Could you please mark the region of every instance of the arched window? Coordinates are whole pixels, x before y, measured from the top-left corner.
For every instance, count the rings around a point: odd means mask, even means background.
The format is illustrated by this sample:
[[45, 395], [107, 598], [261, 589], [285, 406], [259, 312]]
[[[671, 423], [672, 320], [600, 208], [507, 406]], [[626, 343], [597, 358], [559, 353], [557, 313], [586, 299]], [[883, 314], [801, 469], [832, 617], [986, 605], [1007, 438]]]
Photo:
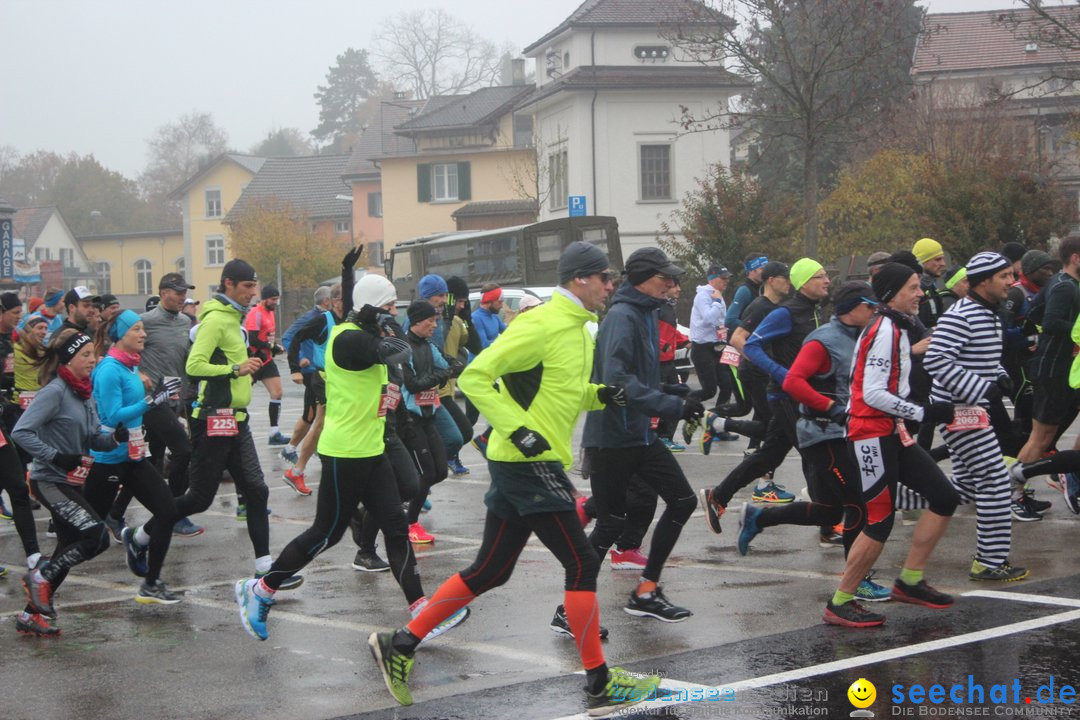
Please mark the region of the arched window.
[[149, 260], [141, 259], [134, 263], [136, 279], [137, 293], [141, 295], [149, 295], [153, 294], [152, 264]]
[[107, 294], [111, 293], [111, 267], [109, 262], [105, 261], [100, 261], [95, 263], [95, 270], [97, 274], [98, 287], [100, 294]]

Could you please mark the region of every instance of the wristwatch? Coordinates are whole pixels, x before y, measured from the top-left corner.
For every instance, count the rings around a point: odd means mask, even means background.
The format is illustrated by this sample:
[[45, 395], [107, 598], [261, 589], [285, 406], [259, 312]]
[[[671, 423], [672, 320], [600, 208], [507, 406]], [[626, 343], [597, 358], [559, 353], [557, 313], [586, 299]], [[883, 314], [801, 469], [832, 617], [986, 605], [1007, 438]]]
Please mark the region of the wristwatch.
[[232, 367], [231, 376], [234, 378], [238, 378], [239, 376], [240, 365], [234, 364]]

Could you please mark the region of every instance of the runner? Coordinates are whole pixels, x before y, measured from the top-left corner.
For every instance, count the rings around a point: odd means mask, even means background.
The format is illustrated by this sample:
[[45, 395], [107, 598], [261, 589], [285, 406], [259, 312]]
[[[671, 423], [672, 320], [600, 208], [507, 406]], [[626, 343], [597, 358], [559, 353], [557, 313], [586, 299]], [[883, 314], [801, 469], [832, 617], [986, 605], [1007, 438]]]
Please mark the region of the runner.
[[598, 519], [589, 540], [599, 557], [604, 558], [625, 527], [627, 478], [635, 474], [664, 500], [665, 508], [654, 529], [647, 565], [624, 611], [634, 616], [655, 618], [667, 622], [682, 622], [693, 613], [668, 601], [659, 583], [663, 566], [675, 545], [685, 523], [697, 506], [696, 497], [675, 457], [655, 433], [651, 419], [660, 416], [671, 422], [699, 420], [705, 407], [693, 394], [684, 397], [662, 391], [659, 376], [658, 311], [684, 272], [657, 248], [642, 248], [633, 252], [625, 263], [626, 282], [617, 290], [597, 336], [593, 378], [604, 385], [625, 387], [622, 395], [605, 395], [605, 409], [587, 414], [582, 444], [591, 461], [590, 481]]
[[[551, 301], [515, 319], [498, 341], [478, 356], [461, 377], [462, 388], [495, 427], [487, 447], [491, 486], [485, 498], [487, 510], [481, 548], [473, 565], [448, 579], [436, 592], [423, 612], [407, 625], [392, 632], [372, 633], [368, 643], [390, 693], [402, 706], [413, 703], [408, 683], [416, 647], [428, 632], [481, 594], [507, 582], [527, 541], [534, 532], [565, 569], [565, 615], [586, 672], [586, 705], [590, 715], [604, 715], [648, 696], [660, 683], [656, 676], [639, 680], [619, 668], [608, 669], [602, 648], [596, 590], [599, 559], [585, 536], [575, 512], [573, 487], [562, 469], [572, 464], [571, 434], [581, 410], [601, 408], [600, 387], [589, 383], [594, 345], [585, 323], [596, 320], [595, 311], [601, 309], [613, 286], [606, 256], [594, 245], [580, 241], [570, 244], [561, 254], [558, 266], [560, 281]], [[619, 388], [608, 388], [604, 394], [610, 398]], [[494, 389], [495, 379], [501, 379], [501, 391]]]
[[64, 329], [57, 332], [46, 352], [39, 379], [44, 385], [17, 423], [11, 438], [34, 458], [29, 475], [32, 493], [50, 513], [56, 528], [57, 546], [50, 558], [30, 570], [22, 580], [29, 603], [16, 621], [16, 631], [42, 636], [58, 635], [53, 597], [70, 569], [104, 552], [110, 545], [108, 531], [81, 491], [92, 462], [90, 450], [112, 450], [125, 435], [122, 431], [118, 438], [102, 431], [91, 397], [91, 373], [97, 361], [91, 338], [72, 329]]
[[959, 499], [951, 484], [926, 451], [915, 443], [903, 423], [904, 418], [930, 423], [951, 423], [955, 412], [949, 403], [920, 405], [908, 400], [911, 344], [908, 334], [922, 294], [917, 273], [898, 262], [884, 265], [874, 276], [871, 285], [879, 303], [877, 316], [859, 336], [854, 360], [847, 430], [860, 476], [862, 493], [867, 513], [866, 524], [852, 545], [838, 590], [826, 604], [823, 618], [826, 623], [859, 628], [884, 624], [885, 616], [870, 611], [854, 599], [858, 587], [877, 560], [892, 530], [897, 483], [902, 479], [906, 485], [923, 496], [930, 505], [918, 520], [903, 568], [893, 587], [892, 599], [939, 609], [953, 605], [953, 598], [934, 589], [923, 578], [927, 560], [945, 531]]
[[244, 326], [248, 334], [248, 344], [251, 352], [263, 362], [258, 371], [252, 375], [251, 384], [262, 381], [270, 396], [268, 410], [270, 424], [268, 444], [273, 445], [287, 445], [289, 441], [280, 431], [279, 420], [283, 391], [279, 371], [273, 358], [284, 350], [276, 342], [276, 308], [281, 295], [274, 285], [266, 284], [261, 291], [261, 300], [245, 317]]
[[[697, 286], [690, 317], [690, 357], [701, 389], [693, 392], [693, 397], [704, 403], [717, 396], [713, 407], [727, 403], [732, 391], [731, 375], [724, 368], [720, 368], [718, 346], [727, 342], [728, 332], [724, 324], [727, 308], [723, 295], [731, 274], [727, 268], [715, 265], [708, 268], [706, 275], [706, 284]], [[688, 444], [699, 423], [688, 423], [684, 428], [684, 437]]]
[[[955, 425], [939, 424], [938, 429], [950, 450], [953, 485], [964, 502], [975, 502], [977, 517], [977, 548], [969, 576], [975, 580], [1020, 580], [1028, 575], [1027, 569], [1010, 566], [1008, 557], [1011, 546], [1010, 479], [995, 430], [991, 427], [989, 414], [993, 403], [999, 402], [1012, 386], [1002, 364], [1002, 326], [998, 311], [1013, 281], [1011, 262], [1003, 256], [992, 252], [981, 252], [972, 257], [966, 267], [970, 289], [968, 295], [938, 319], [924, 363], [933, 380], [930, 400], [934, 403], [952, 403], [963, 409], [962, 421]], [[1023, 491], [1020, 485], [1012, 502], [1022, 504]]]
[[312, 393], [308, 385], [308, 376], [318, 372], [311, 363], [313, 344], [310, 340], [300, 344], [294, 355], [292, 351], [293, 339], [297, 332], [316, 317], [331, 309], [331, 287], [322, 285], [315, 292], [313, 297], [314, 307], [306, 312], [290, 325], [282, 337], [282, 345], [287, 353], [292, 382], [304, 385], [305, 390], [304, 397], [303, 413], [297, 420], [288, 444], [280, 452], [282, 459], [294, 465], [298, 460], [298, 448], [315, 419], [316, 409]]
[[173, 495], [156, 468], [147, 458], [148, 449], [143, 426], [144, 416], [157, 407], [168, 409], [170, 398], [180, 390], [180, 377], [169, 378], [153, 395], [147, 395], [140, 374], [140, 353], [147, 338], [143, 323], [138, 314], [126, 309], [99, 330], [100, 334], [109, 336], [113, 345], [92, 373], [93, 395], [104, 432], [115, 432], [120, 445], [110, 451], [93, 451], [93, 462], [84, 489], [86, 499], [98, 516], [103, 516], [112, 504], [121, 485], [153, 514], [153, 535], [144, 525], [135, 529], [125, 527], [122, 534], [129, 569], [137, 576], [144, 579], [134, 600], [142, 604], [175, 604], [181, 600], [158, 579], [172, 536], [176, 512]]
[[[415, 616], [428, 603], [423, 594], [391, 465], [384, 453], [384, 425], [388, 402], [388, 364], [399, 364], [409, 355], [409, 344], [398, 338], [392, 302], [389, 309], [364, 303], [357, 312], [331, 327], [325, 355], [326, 390], [327, 398], [325, 426], [317, 444], [323, 472], [318, 494], [316, 515], [312, 526], [291, 541], [265, 576], [238, 581], [234, 587], [244, 629], [259, 641], [268, 639], [266, 621], [277, 590], [310, 562], [341, 539], [360, 502], [377, 519], [386, 539], [390, 564]], [[430, 632], [432, 637], [463, 622], [469, 614], [467, 607]], [[357, 284], [357, 300], [363, 300], [370, 283]]]

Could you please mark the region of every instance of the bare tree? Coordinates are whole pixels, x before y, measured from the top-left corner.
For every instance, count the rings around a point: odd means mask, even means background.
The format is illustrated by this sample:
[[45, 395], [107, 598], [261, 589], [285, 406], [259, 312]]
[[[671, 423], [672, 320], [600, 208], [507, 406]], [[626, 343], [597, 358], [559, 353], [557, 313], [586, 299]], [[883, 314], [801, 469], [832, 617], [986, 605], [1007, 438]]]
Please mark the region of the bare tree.
[[226, 132], [217, 126], [209, 113], [194, 112], [181, 116], [176, 122], [161, 126], [153, 137], [147, 141], [149, 153], [148, 165], [139, 178], [140, 187], [147, 198], [163, 207], [168, 205], [167, 196], [197, 171], [203, 163], [226, 150], [228, 138]]
[[410, 91], [416, 99], [423, 99], [436, 95], [460, 93], [495, 84], [499, 76], [501, 51], [492, 42], [480, 37], [469, 27], [441, 8], [399, 13], [376, 34], [376, 48], [373, 54], [381, 63], [381, 74], [398, 88]]
[[904, 98], [910, 87], [908, 73], [916, 38], [922, 26], [922, 11], [910, 0], [710, 0], [686, 5], [686, 17], [664, 28], [673, 45], [691, 60], [706, 64], [732, 63], [735, 70], [752, 79], [756, 87], [744, 100], [740, 113], [723, 106], [698, 114], [683, 110], [683, 127], [689, 131], [704, 131], [746, 122], [764, 145], [778, 149], [788, 176], [801, 174], [805, 254], [817, 256], [817, 214], [822, 162], [839, 157], [868, 133], [896, 100]]
[[1033, 44], [1040, 60], [1044, 60], [1046, 67], [1039, 77], [1012, 89], [1002, 96], [1012, 97], [1024, 94], [1049, 94], [1061, 92], [1063, 83], [1058, 80], [1072, 83], [1080, 80], [1080, 5], [1048, 5], [1041, 0], [1017, 0], [1024, 8], [1000, 12], [995, 19], [1010, 31], [1020, 40]]

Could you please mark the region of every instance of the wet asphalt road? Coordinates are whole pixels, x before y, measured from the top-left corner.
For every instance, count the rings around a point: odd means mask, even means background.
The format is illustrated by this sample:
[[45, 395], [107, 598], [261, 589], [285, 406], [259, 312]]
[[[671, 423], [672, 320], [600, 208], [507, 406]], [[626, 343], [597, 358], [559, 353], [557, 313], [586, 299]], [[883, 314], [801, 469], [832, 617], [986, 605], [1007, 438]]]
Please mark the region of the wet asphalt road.
[[[547, 628], [555, 605], [561, 601], [561, 568], [540, 544], [529, 543], [509, 584], [478, 599], [467, 623], [419, 650], [412, 682], [415, 706], [400, 709], [386, 691], [366, 648], [369, 632], [402, 624], [408, 615], [401, 592], [388, 574], [365, 574], [348, 567], [355, 549], [348, 537], [307, 567], [304, 587], [280, 594], [269, 620], [270, 639], [260, 643], [242, 631], [231, 586], [253, 568], [245, 524], [236, 522], [234, 488], [226, 483], [209, 511], [193, 519], [208, 530], [196, 539], [175, 538], [162, 577], [185, 597], [178, 606], [140, 606], [132, 601], [138, 582], [127, 572], [120, 545], [72, 572], [56, 599], [62, 637], [44, 640], [16, 635], [13, 621], [23, 602], [19, 580], [22, 551], [10, 521], [0, 521], [0, 562], [13, 570], [0, 584], [0, 718], [111, 718], [241, 718], [264, 712], [291, 718], [561, 718], [583, 712], [580, 670], [573, 642]], [[1041, 480], [1034, 482], [1037, 495], [1055, 502], [1044, 521], [1014, 525], [1013, 563], [1031, 568], [1031, 579], [1003, 587], [970, 582], [965, 574], [974, 548], [974, 511], [962, 508], [939, 549], [927, 578], [941, 590], [965, 596], [944, 612], [888, 603], [875, 605], [890, 618], [884, 628], [860, 631], [824, 626], [820, 614], [842, 568], [840, 550], [818, 548], [815, 528], [772, 527], [755, 540], [750, 557], [740, 557], [733, 546], [738, 521], [725, 517], [723, 536], [709, 534], [698, 510], [684, 532], [663, 576], [667, 596], [695, 612], [680, 625], [630, 617], [621, 610], [637, 574], [602, 567], [599, 594], [603, 622], [612, 632], [605, 650], [609, 663], [663, 675], [666, 685], [705, 699], [692, 702], [657, 700], [631, 717], [849, 717], [848, 685], [863, 676], [876, 686], [877, 698], [869, 709], [876, 717], [987, 716], [1079, 716], [1060, 694], [1063, 686], [1080, 686], [1080, 563], [1074, 550], [1079, 521]], [[426, 591], [470, 563], [479, 544], [487, 470], [475, 450], [466, 446], [461, 457], [473, 474], [445, 481], [433, 491], [434, 510], [421, 519], [437, 542], [416, 552]], [[307, 526], [314, 513], [315, 497], [299, 497], [278, 479], [283, 466], [266, 443], [265, 390], [256, 388], [253, 425], [271, 493], [271, 547], [276, 552]], [[707, 458], [694, 446], [678, 457], [694, 488], [713, 484], [740, 459], [746, 441], [718, 445]], [[912, 529], [898, 524], [878, 566], [879, 580], [889, 585], [904, 558]], [[914, 703], [907, 689], [937, 683], [963, 700]], [[287, 381], [282, 423], [289, 426], [300, 411], [300, 389]], [[796, 493], [803, 485], [794, 453], [776, 476]], [[1054, 704], [1040, 704], [1036, 692], [1054, 676]], [[1007, 685], [1008, 703], [996, 705], [990, 695], [993, 685]], [[37, 512], [45, 552], [54, 544], [44, 538], [46, 514]], [[318, 459], [309, 466], [309, 486], [318, 484]], [[128, 523], [146, 518], [145, 511], [133, 504]], [[733, 508], [749, 497], [749, 488], [736, 496]], [[587, 492], [588, 482], [570, 475]]]

